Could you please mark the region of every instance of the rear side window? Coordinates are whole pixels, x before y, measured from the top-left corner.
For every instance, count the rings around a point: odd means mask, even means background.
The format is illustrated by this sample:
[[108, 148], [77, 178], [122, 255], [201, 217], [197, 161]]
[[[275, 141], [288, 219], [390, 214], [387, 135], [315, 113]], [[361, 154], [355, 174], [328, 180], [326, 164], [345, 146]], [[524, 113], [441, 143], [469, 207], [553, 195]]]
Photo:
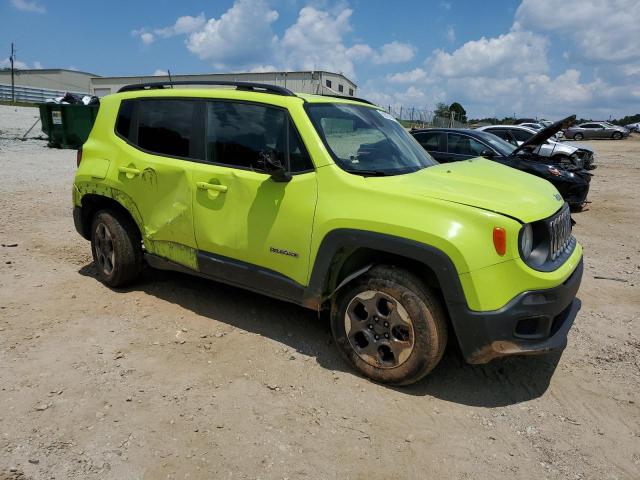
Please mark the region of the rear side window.
[[492, 134], [497, 136], [502, 139], [514, 145], [515, 146], [517, 146], [517, 143], [511, 135], [507, 129], [489, 129], [485, 130], [485, 131]]
[[240, 168], [261, 170], [261, 154], [272, 152], [285, 164], [289, 157], [292, 173], [312, 170], [311, 162], [297, 132], [289, 120], [285, 110], [259, 105], [236, 102], [208, 102], [207, 136], [206, 140], [207, 160], [211, 162]]
[[193, 151], [194, 119], [196, 108], [196, 102], [187, 100], [173, 99], [160, 99], [156, 100], [143, 100], [138, 103], [138, 127], [137, 144], [140, 148], [157, 154], [187, 158], [194, 157]]
[[118, 114], [116, 125], [116, 132], [121, 136], [126, 139], [130, 139], [132, 117], [133, 111], [134, 102], [130, 100], [124, 100], [121, 104]]
[[420, 133], [415, 135], [416, 140], [419, 142], [422, 147], [429, 151], [441, 151], [440, 144], [441, 146], [441, 138], [445, 135], [440, 132], [430, 132], [428, 133]]
[[521, 142], [525, 142], [529, 140], [533, 135], [532, 133], [525, 131], [521, 130], [517, 130], [513, 129], [515, 130], [511, 130], [511, 132], [517, 141]]

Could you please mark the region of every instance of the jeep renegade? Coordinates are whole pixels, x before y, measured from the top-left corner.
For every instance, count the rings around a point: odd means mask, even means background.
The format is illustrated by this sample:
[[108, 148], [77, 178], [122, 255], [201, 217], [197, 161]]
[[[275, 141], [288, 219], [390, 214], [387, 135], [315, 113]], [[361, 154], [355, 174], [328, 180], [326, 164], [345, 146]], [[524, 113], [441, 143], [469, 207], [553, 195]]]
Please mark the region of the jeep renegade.
[[110, 288], [134, 282], [145, 263], [155, 268], [186, 272], [247, 289], [319, 311], [328, 309], [335, 343], [347, 360], [360, 372], [375, 381], [405, 385], [419, 380], [439, 364], [449, 337], [454, 338], [468, 363], [483, 363], [504, 355], [538, 353], [563, 348], [580, 304], [575, 298], [583, 272], [582, 249], [573, 236], [569, 208], [550, 182], [480, 158], [440, 166], [390, 114], [360, 99], [295, 94], [281, 87], [237, 82], [212, 82], [207, 88], [165, 88], [173, 85], [154, 84], [131, 85], [103, 98], [93, 130], [78, 156], [78, 168], [73, 187], [74, 221], [78, 232], [89, 241], [99, 277]]

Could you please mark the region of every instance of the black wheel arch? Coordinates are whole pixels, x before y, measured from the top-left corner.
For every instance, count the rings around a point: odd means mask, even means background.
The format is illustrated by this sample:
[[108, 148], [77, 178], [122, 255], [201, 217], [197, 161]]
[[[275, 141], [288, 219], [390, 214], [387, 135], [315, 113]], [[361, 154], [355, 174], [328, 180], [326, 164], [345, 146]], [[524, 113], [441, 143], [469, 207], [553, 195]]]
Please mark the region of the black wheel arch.
[[343, 285], [345, 279], [351, 281], [367, 271], [369, 267], [379, 264], [394, 264], [419, 276], [431, 287], [440, 291], [448, 310], [457, 307], [467, 306], [465, 298], [456, 268], [451, 260], [442, 250], [416, 241], [381, 233], [350, 229], [338, 229], [332, 231], [325, 236], [318, 250], [308, 285], [305, 291], [303, 305], [316, 310], [322, 309], [335, 290]]
[[76, 229], [81, 236], [87, 240], [91, 240], [91, 231], [92, 219], [98, 211], [107, 209], [117, 213], [126, 218], [139, 228], [134, 218], [127, 208], [114, 199], [103, 195], [95, 194], [85, 194], [81, 200], [81, 207], [74, 207], [74, 220]]

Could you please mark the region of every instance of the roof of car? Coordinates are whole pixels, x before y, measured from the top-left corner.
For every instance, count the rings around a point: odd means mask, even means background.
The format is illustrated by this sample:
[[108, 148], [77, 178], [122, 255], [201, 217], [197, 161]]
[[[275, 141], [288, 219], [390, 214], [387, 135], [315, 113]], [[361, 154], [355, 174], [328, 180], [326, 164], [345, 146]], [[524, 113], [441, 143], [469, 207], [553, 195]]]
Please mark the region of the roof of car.
[[413, 133], [432, 132], [434, 131], [449, 132], [475, 133], [477, 130], [470, 129], [464, 128], [460, 128], [438, 127], [432, 127], [430, 128], [418, 129], [414, 129], [409, 132]]
[[194, 97], [215, 98], [219, 96], [227, 98], [236, 96], [246, 100], [253, 97], [264, 100], [264, 95], [281, 98], [297, 98], [309, 103], [335, 103], [366, 104], [379, 108], [367, 100], [359, 98], [336, 95], [316, 95], [300, 93], [295, 93], [283, 87], [274, 85], [245, 82], [217, 81], [183, 81], [181, 82], [157, 82], [127, 85], [121, 88], [117, 94], [122, 95], [126, 98], [179, 96]]

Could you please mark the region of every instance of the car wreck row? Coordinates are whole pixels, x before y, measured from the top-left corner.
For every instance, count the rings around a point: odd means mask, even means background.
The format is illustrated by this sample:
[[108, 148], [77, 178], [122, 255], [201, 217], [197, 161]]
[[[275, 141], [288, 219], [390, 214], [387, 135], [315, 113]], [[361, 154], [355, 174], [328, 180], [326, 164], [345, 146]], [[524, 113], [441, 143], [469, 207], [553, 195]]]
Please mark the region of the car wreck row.
[[411, 133], [421, 146], [426, 150], [440, 163], [448, 163], [482, 157], [544, 179], [553, 184], [573, 211], [580, 211], [586, 204], [592, 175], [589, 171], [596, 168], [593, 151], [588, 148], [582, 148], [555, 141], [563, 126], [575, 120], [575, 116], [571, 116], [540, 129], [519, 125], [505, 125], [485, 126], [474, 129], [433, 128], [427, 129], [412, 129]]

